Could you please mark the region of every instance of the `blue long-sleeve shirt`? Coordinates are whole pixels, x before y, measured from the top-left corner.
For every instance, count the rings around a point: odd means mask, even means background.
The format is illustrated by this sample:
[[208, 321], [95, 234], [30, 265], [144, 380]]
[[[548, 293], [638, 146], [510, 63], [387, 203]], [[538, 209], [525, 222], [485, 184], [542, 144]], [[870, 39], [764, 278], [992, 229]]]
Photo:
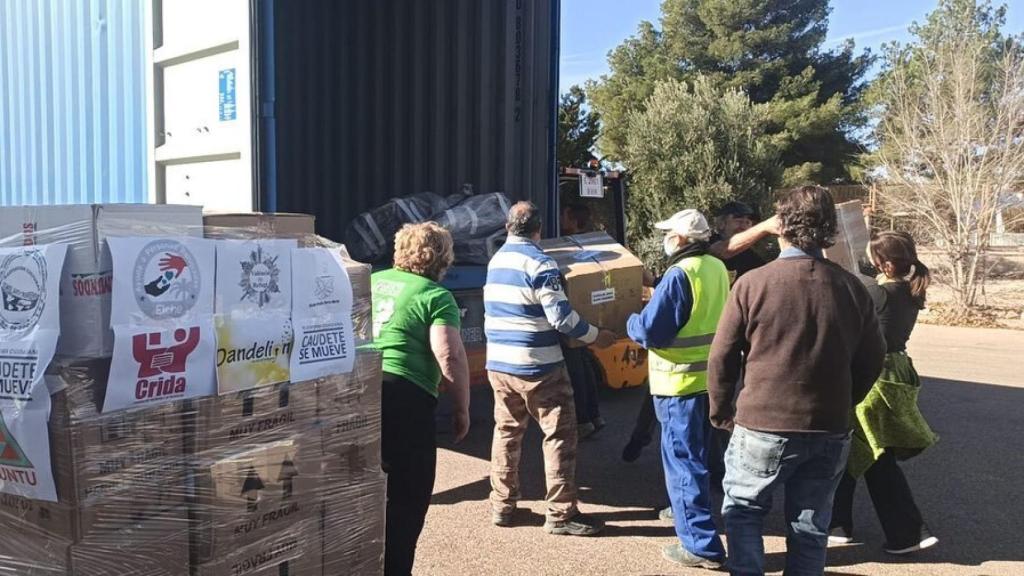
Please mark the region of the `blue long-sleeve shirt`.
[[677, 267], [671, 267], [657, 285], [650, 301], [639, 314], [631, 315], [627, 323], [627, 332], [630, 338], [646, 349], [667, 347], [676, 337], [678, 333], [688, 321], [692, 312], [693, 298], [690, 283], [684, 271]]

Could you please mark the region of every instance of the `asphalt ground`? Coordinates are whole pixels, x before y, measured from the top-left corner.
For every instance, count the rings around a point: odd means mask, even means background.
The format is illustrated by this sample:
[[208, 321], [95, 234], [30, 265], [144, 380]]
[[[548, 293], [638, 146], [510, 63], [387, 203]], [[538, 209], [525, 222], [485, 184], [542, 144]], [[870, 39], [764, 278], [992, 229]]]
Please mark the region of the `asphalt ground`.
[[[882, 549], [884, 538], [864, 486], [858, 488], [856, 504], [856, 544], [830, 547], [826, 575], [1019, 576], [1024, 572], [1024, 331], [965, 329], [920, 325], [913, 336], [910, 353], [924, 379], [921, 397], [922, 411], [941, 438], [940, 443], [903, 466], [927, 523], [941, 542], [935, 547], [905, 558], [890, 557]], [[643, 575], [710, 574], [705, 570], [683, 569], [662, 559], [659, 550], [675, 540], [673, 528], [657, 519], [657, 509], [667, 504], [657, 445], [648, 446], [638, 461], [628, 464], [620, 458], [646, 390], [602, 391], [602, 413], [609, 425], [592, 439], [581, 442], [577, 471], [582, 510], [608, 522], [604, 534], [594, 538], [550, 536], [542, 532], [544, 486], [539, 430], [533, 425], [525, 442], [521, 472], [523, 499], [517, 527], [495, 528], [489, 523], [488, 475], [491, 434], [489, 389], [474, 391], [474, 426], [467, 441], [452, 447], [450, 435], [442, 434], [434, 498], [420, 542], [414, 574], [418, 576], [476, 575]], [[785, 547], [781, 492], [766, 527], [766, 560], [769, 573], [782, 573]]]

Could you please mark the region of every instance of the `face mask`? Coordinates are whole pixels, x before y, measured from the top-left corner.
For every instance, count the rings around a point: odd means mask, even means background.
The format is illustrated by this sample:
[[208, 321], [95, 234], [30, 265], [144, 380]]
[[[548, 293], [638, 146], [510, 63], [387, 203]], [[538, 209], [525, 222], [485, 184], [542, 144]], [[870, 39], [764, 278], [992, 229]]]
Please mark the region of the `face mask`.
[[672, 256], [678, 249], [678, 248], [675, 236], [669, 235], [663, 239], [663, 248], [666, 256]]

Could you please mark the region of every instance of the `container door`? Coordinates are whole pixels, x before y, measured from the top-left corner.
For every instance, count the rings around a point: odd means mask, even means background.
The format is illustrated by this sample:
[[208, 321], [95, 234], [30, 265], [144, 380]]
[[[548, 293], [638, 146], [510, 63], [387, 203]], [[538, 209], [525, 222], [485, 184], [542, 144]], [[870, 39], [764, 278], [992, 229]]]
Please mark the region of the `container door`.
[[201, 205], [212, 211], [249, 211], [253, 209], [253, 129], [251, 107], [250, 0], [153, 0], [147, 30], [152, 42], [150, 79], [152, 143], [150, 149], [151, 184], [158, 202]]

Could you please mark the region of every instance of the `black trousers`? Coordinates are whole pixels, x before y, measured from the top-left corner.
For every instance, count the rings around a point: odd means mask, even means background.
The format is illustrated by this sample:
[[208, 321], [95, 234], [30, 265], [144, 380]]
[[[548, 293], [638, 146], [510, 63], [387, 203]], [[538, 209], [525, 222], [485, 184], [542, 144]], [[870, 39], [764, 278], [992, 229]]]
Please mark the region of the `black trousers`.
[[[920, 512], [914, 500], [908, 483], [894, 456], [890, 451], [886, 451], [864, 474], [864, 479], [874, 506], [887, 540], [887, 545], [892, 548], [902, 548], [911, 546], [920, 542], [925, 525]], [[844, 474], [836, 492], [833, 506], [832, 527], [842, 527], [852, 534], [853, 528], [853, 501], [857, 480], [848, 474]]]
[[597, 376], [594, 372], [593, 367], [586, 356], [587, 353], [583, 347], [572, 348], [563, 344], [562, 350], [573, 391], [578, 424], [588, 423], [600, 416], [599, 403], [597, 387]]
[[383, 379], [382, 402], [382, 469], [387, 475], [386, 531], [385, 550], [385, 576], [409, 576], [413, 567], [417, 542], [422, 530], [434, 487], [437, 453], [435, 412], [437, 400], [421, 388], [405, 379], [385, 373]]

